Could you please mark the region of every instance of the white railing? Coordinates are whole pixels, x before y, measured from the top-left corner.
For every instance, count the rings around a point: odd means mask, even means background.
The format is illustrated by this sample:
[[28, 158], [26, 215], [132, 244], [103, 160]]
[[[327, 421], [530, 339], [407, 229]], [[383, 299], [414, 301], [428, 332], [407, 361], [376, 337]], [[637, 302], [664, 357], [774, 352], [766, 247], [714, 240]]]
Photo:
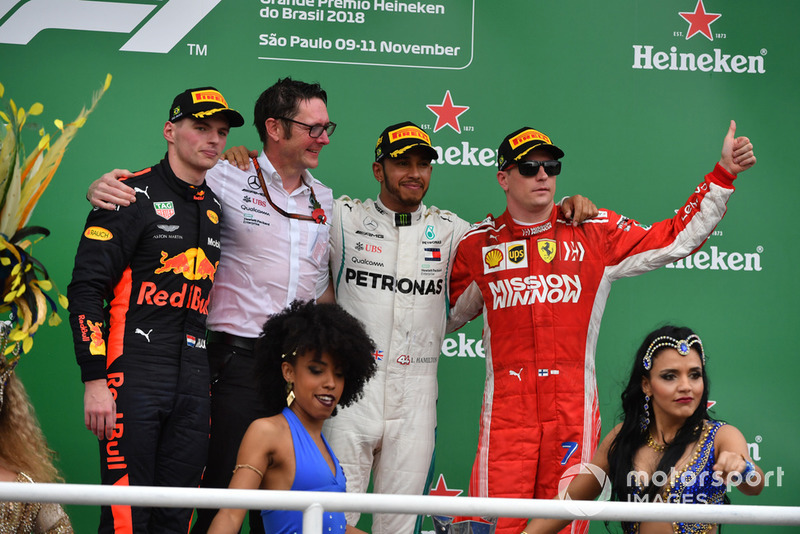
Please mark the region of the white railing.
[[300, 510], [304, 511], [303, 530], [304, 534], [321, 534], [323, 511], [359, 511], [363, 513], [401, 513], [461, 516], [535, 517], [610, 521], [648, 521], [669, 522], [676, 521], [733, 524], [800, 525], [800, 507], [740, 505], [716, 506], [697, 504], [633, 503], [617, 502], [540, 500], [371, 494], [183, 488], [138, 486], [114, 486], [59, 484], [33, 484], [2, 482], [0, 486], [0, 501], [55, 502], [63, 504], [92, 505], [124, 504], [132, 506], [198, 508], [234, 508]]

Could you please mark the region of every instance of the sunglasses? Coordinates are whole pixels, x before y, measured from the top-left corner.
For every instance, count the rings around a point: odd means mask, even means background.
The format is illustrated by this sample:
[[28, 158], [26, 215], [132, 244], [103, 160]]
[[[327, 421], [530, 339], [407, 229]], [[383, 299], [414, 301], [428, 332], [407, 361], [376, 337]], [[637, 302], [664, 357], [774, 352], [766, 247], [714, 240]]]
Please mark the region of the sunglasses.
[[324, 131], [330, 137], [334, 133], [336, 126], [336, 123], [330, 122], [324, 125], [318, 124], [311, 125], [285, 117], [276, 117], [276, 118], [288, 121], [309, 129], [308, 135], [312, 138], [317, 138], [321, 136]]
[[516, 164], [521, 175], [526, 176], [535, 176], [538, 174], [540, 167], [544, 167], [545, 172], [549, 176], [555, 176], [561, 173], [562, 161], [553, 160], [543, 161], [529, 160], [519, 162]]

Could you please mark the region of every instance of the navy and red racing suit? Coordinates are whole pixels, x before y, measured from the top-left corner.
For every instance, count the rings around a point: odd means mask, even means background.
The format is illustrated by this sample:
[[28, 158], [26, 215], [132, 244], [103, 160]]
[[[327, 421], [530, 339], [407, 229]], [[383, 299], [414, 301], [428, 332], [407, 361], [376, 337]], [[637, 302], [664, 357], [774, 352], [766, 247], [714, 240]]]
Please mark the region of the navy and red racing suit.
[[[213, 192], [205, 184], [195, 187], [177, 178], [165, 157], [158, 165], [140, 172], [125, 181], [136, 192], [137, 202], [113, 211], [96, 209], [90, 213], [78, 248], [72, 281], [68, 289], [70, 316], [76, 354], [83, 382], [105, 378], [116, 401], [117, 419], [112, 439], [100, 441], [102, 484], [117, 485], [198, 486], [206, 458], [209, 427], [209, 376], [205, 342], [205, 329], [209, 295], [219, 260], [219, 222], [222, 210]], [[172, 508], [133, 508], [124, 505], [102, 508], [100, 532], [188, 532], [191, 510]]]
[[[647, 272], [687, 256], [702, 245], [724, 215], [735, 177], [717, 164], [674, 217], [648, 227], [608, 210], [574, 228], [555, 206], [549, 219], [531, 227], [517, 224], [507, 212], [498, 218], [490, 217], [474, 226], [459, 243], [451, 277], [452, 328], [484, 313], [483, 338], [487, 370], [480, 426], [479, 443], [470, 483], [470, 496], [551, 499], [556, 495], [560, 478], [571, 465], [590, 462], [599, 442], [600, 422], [595, 371], [595, 351], [603, 310], [613, 281]], [[496, 534], [517, 534], [526, 526], [526, 519], [500, 518]], [[573, 533], [586, 530], [588, 522], [572, 522]]]

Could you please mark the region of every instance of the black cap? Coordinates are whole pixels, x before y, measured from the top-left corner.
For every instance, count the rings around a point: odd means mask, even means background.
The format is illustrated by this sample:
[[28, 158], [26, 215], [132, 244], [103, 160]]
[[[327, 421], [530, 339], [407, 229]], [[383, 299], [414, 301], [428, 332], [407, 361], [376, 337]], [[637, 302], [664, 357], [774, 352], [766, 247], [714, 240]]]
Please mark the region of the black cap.
[[375, 161], [380, 161], [383, 157], [396, 158], [400, 156], [409, 149], [416, 147], [421, 147], [433, 161], [438, 159], [438, 152], [431, 146], [430, 137], [423, 130], [413, 123], [406, 121], [388, 127], [382, 132], [377, 141], [375, 149]]
[[564, 157], [564, 152], [552, 143], [549, 137], [541, 132], [529, 127], [523, 127], [505, 137], [498, 149], [498, 156], [497, 161], [499, 170], [502, 170], [510, 164], [519, 160], [533, 149], [536, 148], [547, 150], [554, 159], [560, 159]]
[[169, 121], [173, 123], [190, 116], [197, 119], [201, 119], [221, 112], [227, 119], [230, 127], [241, 127], [244, 123], [244, 119], [239, 113], [228, 107], [227, 102], [219, 91], [212, 87], [199, 88], [186, 90], [175, 97], [169, 112]]

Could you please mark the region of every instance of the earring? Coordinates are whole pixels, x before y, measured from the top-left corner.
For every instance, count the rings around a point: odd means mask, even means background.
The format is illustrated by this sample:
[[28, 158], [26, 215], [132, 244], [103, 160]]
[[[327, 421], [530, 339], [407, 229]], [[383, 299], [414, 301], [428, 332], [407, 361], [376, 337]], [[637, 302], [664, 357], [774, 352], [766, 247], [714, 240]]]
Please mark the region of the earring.
[[287, 382], [286, 388], [287, 394], [286, 400], [287, 404], [287, 408], [288, 406], [289, 408], [295, 399], [295, 395], [293, 389], [293, 383], [291, 382]]
[[641, 418], [640, 425], [642, 432], [645, 432], [648, 428], [650, 423], [649, 414], [649, 407], [650, 397], [647, 395], [645, 395], [643, 408], [644, 412]]

